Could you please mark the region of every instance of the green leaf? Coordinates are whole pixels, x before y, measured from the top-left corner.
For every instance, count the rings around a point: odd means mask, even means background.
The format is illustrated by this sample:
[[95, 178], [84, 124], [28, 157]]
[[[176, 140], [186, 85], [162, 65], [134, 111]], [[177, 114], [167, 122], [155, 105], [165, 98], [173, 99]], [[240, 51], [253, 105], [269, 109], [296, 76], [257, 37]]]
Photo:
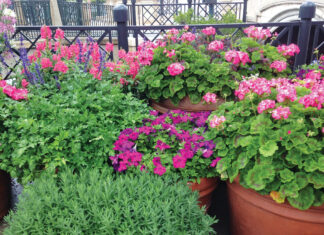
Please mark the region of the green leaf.
[[300, 191], [299, 190], [298, 196], [294, 198], [290, 197], [287, 198], [289, 202], [292, 206], [301, 210], [305, 210], [309, 209], [312, 205], [315, 199], [314, 191], [312, 187], [308, 186]]
[[177, 92], [183, 88], [183, 83], [185, 82], [181, 79], [179, 78], [175, 78], [177, 79], [171, 81], [169, 86], [171, 95], [173, 95]]
[[198, 81], [197, 81], [196, 77], [190, 76], [192, 77], [188, 77], [186, 80], [186, 83], [188, 87], [196, 87], [198, 85]]
[[259, 148], [259, 151], [263, 156], [268, 157], [273, 155], [278, 149], [277, 143], [276, 142], [271, 140], [271, 141], [266, 142], [266, 143]]
[[284, 170], [279, 171], [279, 174], [282, 182], [285, 183], [292, 181], [295, 177], [293, 172], [288, 169], [284, 169]]

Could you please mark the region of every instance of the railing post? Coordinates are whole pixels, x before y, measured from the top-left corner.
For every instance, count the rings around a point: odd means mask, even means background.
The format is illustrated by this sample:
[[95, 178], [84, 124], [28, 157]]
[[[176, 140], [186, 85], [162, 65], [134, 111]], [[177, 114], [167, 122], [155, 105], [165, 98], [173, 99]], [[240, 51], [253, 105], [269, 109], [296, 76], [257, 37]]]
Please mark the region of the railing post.
[[132, 21], [133, 25], [136, 25], [136, 8], [134, 7], [136, 7], [135, 3], [136, 5], [136, 0], [131, 0], [132, 6]]
[[188, 8], [192, 8], [192, 0], [188, 0]]
[[299, 28], [298, 41], [297, 43], [300, 50], [300, 52], [296, 57], [294, 66], [295, 68], [306, 63], [308, 47], [309, 42], [310, 38], [310, 34], [312, 23], [312, 18], [314, 18], [316, 9], [316, 5], [312, 2], [306, 2], [301, 5], [299, 12], [299, 16], [301, 19], [301, 23]]
[[118, 32], [118, 46], [119, 50], [121, 48], [128, 52], [128, 32], [127, 28], [128, 14], [128, 9], [126, 5], [122, 4], [118, 5], [113, 8], [113, 17], [115, 22], [117, 22]]
[[246, 22], [247, 18], [246, 20], [247, 16], [247, 4], [248, 0], [244, 0], [243, 13], [243, 22]]

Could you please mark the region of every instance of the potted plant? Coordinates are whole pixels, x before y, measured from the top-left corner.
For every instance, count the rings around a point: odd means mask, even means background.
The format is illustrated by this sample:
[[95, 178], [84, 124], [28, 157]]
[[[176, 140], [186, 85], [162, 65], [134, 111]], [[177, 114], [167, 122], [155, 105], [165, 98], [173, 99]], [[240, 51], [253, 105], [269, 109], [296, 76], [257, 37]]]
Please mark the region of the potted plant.
[[[208, 27], [197, 33], [190, 32], [188, 26], [180, 31], [173, 29], [166, 33], [163, 39], [154, 44], [153, 51], [153, 58], [150, 65], [142, 67], [136, 77], [139, 83], [138, 90], [146, 95], [153, 103], [153, 107], [160, 111], [164, 112], [171, 109], [175, 109], [179, 108], [188, 111], [198, 111], [215, 110], [217, 106], [226, 100], [234, 99], [233, 92], [237, 87], [243, 76], [247, 76], [258, 73], [260, 76], [268, 78], [286, 76], [291, 71], [286, 62], [291, 53], [284, 56], [278, 48], [264, 43], [267, 38], [272, 36], [269, 30], [257, 28], [253, 26], [243, 30], [248, 35], [235, 41], [228, 39], [224, 36], [216, 35], [216, 30], [212, 27]], [[218, 98], [211, 100], [205, 97], [208, 94], [212, 94]], [[298, 47], [292, 54], [298, 53]], [[293, 44], [286, 47], [293, 47]]]
[[218, 221], [206, 214], [197, 204], [197, 194], [190, 191], [182, 179], [175, 184], [177, 178], [173, 176], [163, 177], [145, 173], [140, 173], [134, 176], [128, 175], [114, 175], [107, 166], [102, 169], [84, 169], [77, 174], [70, 169], [66, 169], [58, 173], [57, 178], [53, 178], [50, 174], [45, 174], [25, 189], [21, 196], [21, 200], [18, 204], [16, 212], [12, 212], [6, 219], [8, 226], [4, 231], [4, 235], [15, 234], [20, 234], [23, 229], [26, 234], [114, 234], [141, 234], [145, 235], [152, 234], [216, 234], [211, 226]]
[[[218, 110], [212, 113], [210, 117], [210, 123], [213, 127], [206, 135], [214, 141], [216, 145], [215, 152], [216, 156], [222, 157], [216, 168], [222, 179], [228, 181], [229, 196], [234, 234], [246, 235], [269, 234], [300, 234], [301, 230], [308, 234], [318, 235], [324, 232], [324, 182], [323, 127], [324, 113], [322, 107], [324, 100], [323, 77], [318, 73], [308, 72], [307, 79], [301, 80], [297, 78], [291, 80], [282, 78], [269, 80], [255, 77], [242, 82], [235, 94], [240, 101], [226, 103], [220, 106]], [[223, 121], [218, 121], [221, 116]]]
[[216, 188], [216, 172], [215, 167], [220, 159], [213, 157], [213, 152], [215, 148], [213, 141], [206, 141], [202, 135], [206, 128], [206, 121], [210, 112], [192, 113], [177, 110], [156, 117], [158, 111], [151, 111], [152, 118], [143, 120], [144, 125], [133, 129], [128, 128], [121, 132], [117, 140], [114, 144], [115, 155], [110, 157], [111, 163], [116, 171], [130, 173], [138, 171], [148, 171], [161, 176], [175, 173], [182, 177], [189, 180], [189, 187], [200, 192], [200, 199], [201, 205], [209, 206], [212, 191]]

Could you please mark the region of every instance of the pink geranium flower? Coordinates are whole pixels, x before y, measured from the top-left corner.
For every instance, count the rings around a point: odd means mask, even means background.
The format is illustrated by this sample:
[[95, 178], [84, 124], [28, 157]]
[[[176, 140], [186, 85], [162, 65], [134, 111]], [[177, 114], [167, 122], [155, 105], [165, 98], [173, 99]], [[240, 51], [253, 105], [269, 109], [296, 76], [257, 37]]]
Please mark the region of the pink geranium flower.
[[203, 98], [206, 102], [207, 103], [216, 103], [217, 101], [217, 95], [213, 93], [207, 92], [209, 93], [206, 93], [203, 97]]
[[226, 119], [224, 116], [222, 116], [219, 117], [215, 115], [211, 121], [210, 122], [210, 127], [214, 128], [220, 126], [224, 121], [225, 123]]
[[173, 64], [169, 65], [167, 69], [171, 76], [175, 76], [181, 74], [185, 68], [184, 67], [181, 63], [171, 63]]
[[264, 111], [270, 109], [275, 108], [275, 102], [276, 101], [267, 99], [262, 101], [261, 101], [258, 106], [257, 109], [259, 114], [260, 114]]
[[278, 72], [280, 72], [286, 69], [287, 65], [288, 64], [284, 61], [279, 61], [277, 60], [273, 62], [272, 63], [270, 66], [270, 68], [272, 68], [276, 70]]
[[282, 118], [287, 119], [291, 113], [289, 107], [285, 107], [279, 106], [278, 108], [272, 111], [272, 117], [277, 120], [282, 119]]
[[202, 34], [203, 33], [208, 36], [211, 35], [215, 35], [216, 33], [216, 32], [215, 28], [214, 28], [210, 26], [211, 27], [207, 27], [202, 30]]
[[208, 50], [213, 51], [217, 51], [218, 53], [218, 51], [223, 49], [224, 47], [224, 46], [223, 42], [215, 40], [216, 41], [212, 41], [208, 46]]

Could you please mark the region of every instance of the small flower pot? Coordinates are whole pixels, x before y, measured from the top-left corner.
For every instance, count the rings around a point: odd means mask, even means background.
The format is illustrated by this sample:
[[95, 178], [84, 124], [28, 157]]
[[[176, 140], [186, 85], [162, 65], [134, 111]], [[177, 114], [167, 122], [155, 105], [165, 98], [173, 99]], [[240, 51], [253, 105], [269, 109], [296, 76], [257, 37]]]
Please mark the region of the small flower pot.
[[199, 203], [200, 207], [205, 206], [206, 206], [206, 211], [207, 211], [211, 204], [211, 201], [212, 193], [216, 188], [218, 184], [218, 178], [201, 178], [200, 181], [200, 183], [194, 182], [188, 182], [189, 187], [193, 190], [191, 191], [198, 191], [199, 193]]
[[9, 174], [1, 170], [0, 171], [0, 220], [7, 214], [10, 208], [10, 178]]
[[192, 104], [190, 100], [189, 96], [187, 96], [179, 102], [178, 106], [175, 106], [170, 99], [164, 100], [160, 102], [157, 102], [153, 100], [151, 100], [151, 106], [156, 110], [162, 113], [165, 113], [172, 110], [181, 110], [190, 112], [194, 112], [211, 111], [217, 110], [218, 106], [225, 102], [223, 98], [217, 98], [217, 102], [216, 103], [208, 104], [204, 104], [203, 100], [200, 103], [196, 104]]
[[281, 204], [277, 203], [268, 196], [262, 196], [253, 190], [242, 187], [237, 177], [233, 183], [227, 183], [228, 187], [229, 200], [230, 206], [232, 235], [283, 235], [324, 235], [324, 205], [317, 207], [312, 207], [307, 210], [299, 210], [286, 203]]

